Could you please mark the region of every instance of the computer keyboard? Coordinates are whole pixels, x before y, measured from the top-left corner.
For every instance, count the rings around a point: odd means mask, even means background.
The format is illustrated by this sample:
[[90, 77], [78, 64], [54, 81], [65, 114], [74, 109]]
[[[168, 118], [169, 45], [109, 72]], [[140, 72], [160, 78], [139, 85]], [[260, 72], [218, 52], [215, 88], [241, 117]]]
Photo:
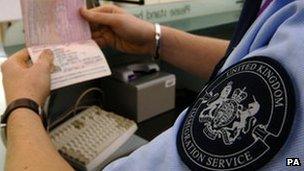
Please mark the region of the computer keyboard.
[[137, 129], [136, 123], [113, 113], [107, 112], [96, 106], [93, 106], [73, 117], [50, 132], [50, 136], [52, 141], [59, 152], [71, 165], [80, 170], [91, 171], [99, 170], [103, 162], [121, 146], [134, 134]]

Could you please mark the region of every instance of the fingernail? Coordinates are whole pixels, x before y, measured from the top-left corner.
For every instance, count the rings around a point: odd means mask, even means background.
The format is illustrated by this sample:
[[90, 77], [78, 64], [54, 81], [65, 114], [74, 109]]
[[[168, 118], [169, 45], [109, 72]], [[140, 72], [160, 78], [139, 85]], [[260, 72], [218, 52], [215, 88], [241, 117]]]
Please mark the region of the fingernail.
[[55, 70], [55, 67], [53, 63], [50, 65], [51, 70], [50, 70], [52, 74]]
[[80, 10], [81, 12], [85, 12], [87, 9], [85, 7], [81, 7]]
[[45, 54], [51, 56], [53, 56], [53, 52], [49, 49], [47, 49], [42, 52]]

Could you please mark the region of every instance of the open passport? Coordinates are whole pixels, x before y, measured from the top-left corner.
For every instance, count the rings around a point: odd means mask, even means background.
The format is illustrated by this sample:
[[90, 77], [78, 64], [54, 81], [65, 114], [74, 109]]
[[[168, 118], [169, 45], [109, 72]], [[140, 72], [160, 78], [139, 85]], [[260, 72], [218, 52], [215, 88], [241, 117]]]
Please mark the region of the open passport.
[[91, 38], [91, 33], [89, 23], [87, 22], [80, 16], [79, 9], [85, 5], [83, 0], [21, 0], [23, 18], [25, 34], [26, 46], [33, 62], [37, 60], [44, 49], [50, 49], [54, 54], [54, 71], [51, 76], [51, 88], [52, 90], [78, 83], [107, 76], [111, 74], [111, 72], [107, 62], [102, 52], [99, 47]]

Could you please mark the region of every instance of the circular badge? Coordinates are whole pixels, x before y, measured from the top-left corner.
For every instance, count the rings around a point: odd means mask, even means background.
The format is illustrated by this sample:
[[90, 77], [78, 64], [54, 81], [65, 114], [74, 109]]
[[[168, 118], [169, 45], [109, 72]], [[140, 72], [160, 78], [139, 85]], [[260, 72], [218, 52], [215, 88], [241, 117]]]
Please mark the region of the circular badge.
[[194, 104], [190, 107], [178, 133], [177, 142], [178, 151], [181, 158], [190, 169], [195, 170], [233, 170], [256, 169], [261, 167], [271, 159], [280, 149], [286, 140], [292, 124], [294, 113], [294, 96], [293, 87], [288, 75], [284, 68], [277, 62], [271, 58], [263, 57], [255, 57], [243, 61], [229, 68], [208, 84], [199, 95]]

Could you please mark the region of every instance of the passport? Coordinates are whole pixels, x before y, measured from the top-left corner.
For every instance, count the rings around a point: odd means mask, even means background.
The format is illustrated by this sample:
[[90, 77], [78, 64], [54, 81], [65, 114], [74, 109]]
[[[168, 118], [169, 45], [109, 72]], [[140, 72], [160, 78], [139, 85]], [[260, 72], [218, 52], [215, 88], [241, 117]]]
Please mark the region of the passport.
[[21, 4], [23, 19], [25, 34], [26, 46], [33, 62], [37, 61], [42, 51], [49, 48], [54, 54], [54, 63], [55, 69], [51, 76], [51, 89], [53, 90], [82, 82], [99, 78], [106, 76], [111, 75], [111, 71], [104, 55], [97, 44], [92, 40], [89, 23], [82, 18], [79, 11], [81, 7], [85, 7], [84, 0], [21, 0]]

